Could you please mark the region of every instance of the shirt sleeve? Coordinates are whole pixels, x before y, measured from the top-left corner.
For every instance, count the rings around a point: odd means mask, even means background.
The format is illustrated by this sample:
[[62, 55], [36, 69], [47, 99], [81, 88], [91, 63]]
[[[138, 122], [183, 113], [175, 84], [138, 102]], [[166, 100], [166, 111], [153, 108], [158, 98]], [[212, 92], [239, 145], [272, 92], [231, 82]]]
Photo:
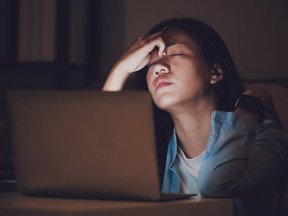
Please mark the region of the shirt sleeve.
[[279, 185], [283, 178], [283, 174], [287, 172], [288, 156], [288, 136], [286, 132], [278, 128], [271, 120], [267, 119], [260, 125], [255, 121], [250, 118], [234, 112], [227, 112], [215, 111], [212, 115], [212, 128], [207, 149], [207, 155], [203, 161], [199, 174], [198, 182], [200, 192], [203, 197], [235, 197], [256, 194], [259, 196], [273, 196], [278, 190]]

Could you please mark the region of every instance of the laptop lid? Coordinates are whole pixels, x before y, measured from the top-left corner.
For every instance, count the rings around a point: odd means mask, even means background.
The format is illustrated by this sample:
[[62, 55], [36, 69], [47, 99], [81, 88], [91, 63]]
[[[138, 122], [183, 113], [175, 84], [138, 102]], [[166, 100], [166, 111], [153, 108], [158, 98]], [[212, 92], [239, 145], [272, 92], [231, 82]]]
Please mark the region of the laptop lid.
[[7, 98], [12, 145], [15, 159], [15, 166], [18, 188], [21, 193], [33, 195], [92, 197], [120, 199], [140, 199], [157, 200], [161, 198], [153, 120], [152, 104], [150, 96], [147, 92], [133, 91], [112, 92], [90, 91], [11, 91], [7, 93]]

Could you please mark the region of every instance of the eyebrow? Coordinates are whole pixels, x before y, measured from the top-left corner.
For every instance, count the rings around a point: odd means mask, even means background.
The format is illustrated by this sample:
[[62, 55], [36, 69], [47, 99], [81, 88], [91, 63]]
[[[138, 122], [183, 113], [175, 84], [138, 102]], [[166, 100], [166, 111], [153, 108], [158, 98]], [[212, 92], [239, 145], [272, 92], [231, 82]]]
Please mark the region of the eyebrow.
[[166, 47], [170, 47], [177, 44], [180, 44], [174, 41], [170, 41], [166, 43]]
[[187, 44], [182, 42], [181, 42], [170, 41], [166, 43], [166, 49], [172, 46], [176, 45], [180, 45], [185, 47], [186, 46], [187, 48]]

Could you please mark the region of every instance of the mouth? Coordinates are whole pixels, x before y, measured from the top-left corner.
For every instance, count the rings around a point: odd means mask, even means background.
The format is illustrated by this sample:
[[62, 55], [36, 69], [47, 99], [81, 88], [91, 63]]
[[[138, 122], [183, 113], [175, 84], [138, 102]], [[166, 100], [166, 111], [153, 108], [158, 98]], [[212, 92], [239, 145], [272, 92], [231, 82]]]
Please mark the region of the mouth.
[[173, 83], [166, 78], [167, 77], [161, 76], [159, 77], [157, 77], [154, 81], [154, 87], [155, 91], [159, 90], [160, 89], [171, 85]]

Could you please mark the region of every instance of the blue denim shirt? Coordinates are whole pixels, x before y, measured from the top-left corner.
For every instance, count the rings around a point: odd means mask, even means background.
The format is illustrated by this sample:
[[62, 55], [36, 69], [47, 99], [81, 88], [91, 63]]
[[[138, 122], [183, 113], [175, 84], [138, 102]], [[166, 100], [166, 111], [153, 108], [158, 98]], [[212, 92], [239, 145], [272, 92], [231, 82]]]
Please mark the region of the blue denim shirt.
[[[284, 175], [286, 175], [288, 164], [288, 134], [284, 131], [278, 128], [271, 120], [267, 119], [260, 125], [253, 120], [243, 115], [232, 112], [213, 111], [211, 121], [211, 131], [206, 150], [206, 154], [202, 162], [198, 178], [198, 186], [201, 196], [211, 198], [234, 198], [234, 215], [249, 216], [254, 216], [277, 215], [279, 190]], [[175, 131], [169, 142], [168, 148], [162, 190], [164, 192], [180, 193], [180, 180], [177, 174], [175, 161], [177, 153], [177, 143]]]

